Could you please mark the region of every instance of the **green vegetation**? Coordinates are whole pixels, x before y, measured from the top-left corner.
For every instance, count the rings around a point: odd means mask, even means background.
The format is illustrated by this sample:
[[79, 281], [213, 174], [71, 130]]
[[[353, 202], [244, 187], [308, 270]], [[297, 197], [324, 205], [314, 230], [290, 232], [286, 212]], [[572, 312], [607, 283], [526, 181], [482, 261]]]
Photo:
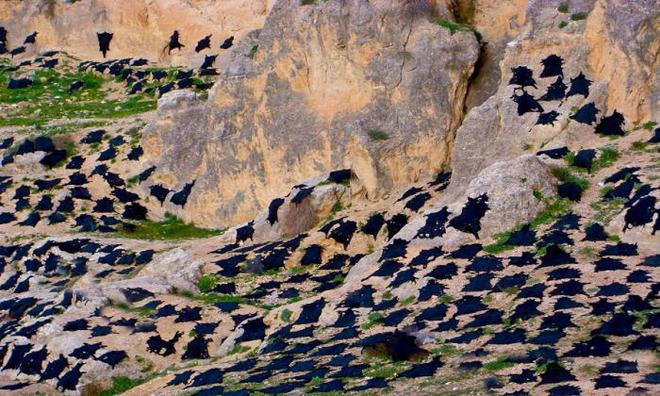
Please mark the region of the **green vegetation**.
[[440, 26], [449, 30], [451, 35], [452, 35], [460, 31], [465, 31], [472, 32], [480, 43], [482, 39], [481, 34], [472, 26], [465, 24], [454, 22], [444, 19], [439, 19], [437, 22], [439, 26]]
[[383, 318], [383, 315], [379, 312], [371, 312], [368, 316], [368, 321], [365, 323], [361, 325], [362, 329], [367, 330], [373, 327], [381, 322]]
[[592, 203], [591, 206], [596, 212], [593, 219], [604, 224], [608, 224], [617, 214], [621, 212], [626, 201], [625, 199], [621, 198], [616, 198], [609, 200], [602, 200]]
[[455, 345], [451, 344], [443, 344], [438, 347], [431, 349], [431, 353], [436, 356], [445, 357], [453, 356], [461, 353], [460, 349], [458, 349]]
[[402, 306], [406, 306], [411, 304], [415, 302], [416, 300], [415, 296], [408, 296], [400, 302], [401, 307]]
[[204, 274], [198, 279], [198, 283], [197, 285], [200, 292], [205, 293], [210, 292], [215, 287], [218, 282], [218, 278], [216, 276], [209, 274]]
[[648, 121], [643, 124], [640, 126], [644, 129], [651, 131], [658, 125], [657, 122], [653, 121]]
[[165, 217], [165, 221], [157, 222], [146, 220], [134, 222], [136, 228], [132, 230], [124, 228], [117, 232], [118, 236], [127, 238], [145, 240], [176, 240], [187, 239], [206, 238], [221, 235], [224, 231], [218, 230], [199, 228], [192, 224], [187, 224], [175, 216], [168, 213]]
[[587, 16], [587, 14], [582, 12], [577, 12], [579, 13], [575, 13], [571, 14], [570, 18], [572, 21], [576, 21], [585, 20]]
[[438, 303], [441, 304], [448, 304], [452, 302], [453, 301], [453, 297], [452, 296], [447, 294], [444, 294], [438, 298]]
[[373, 141], [383, 141], [389, 139], [389, 135], [381, 130], [373, 129], [368, 132], [368, 134], [369, 138]]
[[601, 149], [601, 152], [598, 158], [594, 164], [594, 168], [593, 171], [606, 168], [610, 166], [616, 162], [620, 156], [619, 152], [615, 148], [609, 147], [605, 147]]
[[530, 227], [535, 230], [538, 226], [549, 223], [560, 217], [569, 213], [571, 204], [569, 200], [565, 198], [561, 198], [547, 204], [546, 208], [540, 213], [530, 222]]
[[329, 213], [324, 222], [325, 223], [326, 223], [334, 219], [339, 212], [344, 209], [344, 207], [341, 201], [337, 200], [333, 205]]
[[314, 5], [316, 4], [316, 0], [301, 0], [300, 4], [303, 5]]
[[148, 377], [136, 378], [131, 378], [124, 376], [120, 376], [116, 377], [112, 377], [112, 384], [110, 388], [102, 391], [97, 395], [102, 396], [110, 396], [119, 395], [125, 392], [146, 382], [152, 378]]
[[568, 25], [568, 22], [565, 21], [561, 21], [558, 25], [559, 28], [562, 29]]
[[244, 346], [239, 343], [238, 343], [233, 346], [233, 347], [229, 352], [228, 354], [231, 355], [243, 353], [250, 351], [251, 348]]
[[533, 190], [533, 196], [538, 200], [543, 201], [545, 198], [542, 192], [538, 190]]
[[365, 369], [363, 373], [365, 377], [374, 378], [390, 378], [395, 376], [399, 373], [403, 371], [407, 368], [404, 364], [399, 363], [395, 364], [381, 365], [383, 364], [374, 365], [366, 369]]
[[648, 143], [644, 141], [634, 141], [631, 146], [631, 150], [636, 151], [645, 151], [648, 145]]
[[552, 174], [560, 181], [564, 183], [572, 183], [578, 185], [581, 190], [582, 191], [586, 190], [589, 186], [589, 182], [585, 179], [573, 175], [569, 169], [564, 167], [558, 167], [552, 169]]
[[569, 9], [569, 7], [567, 3], [561, 3], [558, 7], [558, 11], [561, 13], [568, 13]]
[[128, 313], [131, 313], [137, 316], [146, 317], [150, 316], [154, 312], [154, 308], [144, 307], [133, 307], [125, 303], [119, 303], [109, 300], [108, 306], [115, 308]]
[[512, 233], [520, 229], [518, 229], [511, 231], [500, 233], [494, 234], [495, 243], [488, 245], [484, 246], [483, 249], [486, 253], [497, 254], [515, 248], [514, 246], [506, 244]]
[[201, 302], [211, 305], [218, 303], [237, 303], [241, 304], [246, 302], [239, 296], [237, 296], [215, 293], [203, 293], [197, 296], [193, 296], [192, 298]]
[[[19, 105], [0, 115], [0, 126], [28, 126], [42, 129], [49, 121], [60, 119], [89, 118], [119, 118], [156, 109], [156, 100], [140, 93], [127, 99], [108, 99], [107, 94], [111, 91], [102, 89], [110, 80], [92, 72], [63, 72], [52, 69], [34, 71], [34, 84], [28, 88], [11, 90], [5, 87], [9, 78], [7, 74], [0, 75], [0, 103], [13, 104]], [[84, 89], [70, 94], [67, 88], [75, 81], [83, 81]], [[61, 133], [75, 129], [61, 127], [57, 132]]]
[[253, 44], [250, 50], [250, 51], [247, 56], [252, 59], [253, 59], [256, 54], [258, 50], [258, 44]]
[[292, 311], [286, 308], [281, 311], [281, 315], [280, 316], [282, 321], [287, 322], [287, 323], [290, 322]]

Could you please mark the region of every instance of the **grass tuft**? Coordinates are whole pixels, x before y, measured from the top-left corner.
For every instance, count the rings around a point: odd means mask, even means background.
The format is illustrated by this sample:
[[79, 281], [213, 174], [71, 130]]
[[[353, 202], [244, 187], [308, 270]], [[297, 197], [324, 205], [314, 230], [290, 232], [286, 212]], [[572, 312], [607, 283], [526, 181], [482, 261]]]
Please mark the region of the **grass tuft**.
[[381, 130], [373, 129], [368, 132], [368, 134], [369, 138], [373, 141], [384, 141], [389, 139], [389, 135]]
[[157, 222], [146, 220], [133, 223], [136, 227], [134, 231], [123, 228], [117, 232], [118, 236], [132, 239], [147, 240], [176, 240], [189, 239], [206, 238], [221, 235], [225, 230], [206, 229], [197, 227], [193, 224], [187, 224], [175, 216], [167, 213], [165, 220], [161, 222]]

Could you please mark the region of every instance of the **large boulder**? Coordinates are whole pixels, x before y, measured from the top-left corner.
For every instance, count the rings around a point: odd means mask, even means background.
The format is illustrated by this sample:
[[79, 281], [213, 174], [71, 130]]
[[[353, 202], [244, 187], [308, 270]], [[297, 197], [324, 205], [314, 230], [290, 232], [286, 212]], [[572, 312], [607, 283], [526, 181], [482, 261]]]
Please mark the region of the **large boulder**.
[[243, 40], [227, 63], [207, 102], [176, 111], [146, 127], [143, 143], [147, 157], [151, 157], [158, 167], [153, 180], [172, 186], [196, 180], [184, 217], [199, 224], [222, 226], [236, 224], [251, 218], [273, 198], [284, 194], [298, 181], [318, 176], [336, 168], [351, 168], [356, 176], [355, 194], [372, 200], [382, 196], [398, 183], [414, 181], [439, 170], [447, 160], [454, 133], [461, 121], [468, 80], [479, 52], [479, 44], [469, 29], [453, 33], [437, 24], [437, 19], [453, 19], [444, 5], [423, 1], [400, 1], [330, 0], [302, 6], [299, 0], [279, 0], [273, 8], [262, 29]]

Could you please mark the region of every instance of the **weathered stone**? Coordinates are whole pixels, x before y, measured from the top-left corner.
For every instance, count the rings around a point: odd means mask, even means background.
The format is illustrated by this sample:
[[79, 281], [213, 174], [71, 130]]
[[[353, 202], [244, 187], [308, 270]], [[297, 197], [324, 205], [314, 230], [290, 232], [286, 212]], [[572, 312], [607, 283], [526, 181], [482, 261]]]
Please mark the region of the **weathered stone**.
[[478, 45], [472, 31], [452, 33], [436, 24], [436, 18], [452, 19], [445, 6], [422, 2], [327, 1], [314, 5], [301, 6], [298, 0], [283, 0], [276, 3], [262, 30], [239, 44], [210, 95], [208, 102], [175, 112], [151, 125], [143, 139], [146, 155], [159, 166], [154, 178], [171, 186], [198, 179], [183, 217], [199, 224], [219, 226], [233, 225], [251, 218], [273, 198], [282, 195], [298, 182], [340, 168], [351, 168], [356, 175], [354, 194], [371, 199], [379, 198], [399, 182], [409, 182], [438, 171], [447, 159], [453, 134], [462, 119], [462, 103], [468, 79], [478, 54]]

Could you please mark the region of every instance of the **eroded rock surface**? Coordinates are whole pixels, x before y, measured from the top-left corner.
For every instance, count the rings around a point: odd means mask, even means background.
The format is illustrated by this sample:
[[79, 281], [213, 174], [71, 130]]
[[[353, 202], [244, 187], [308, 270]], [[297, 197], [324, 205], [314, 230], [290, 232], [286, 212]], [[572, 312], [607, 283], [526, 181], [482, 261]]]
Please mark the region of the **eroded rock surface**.
[[158, 167], [155, 178], [171, 184], [183, 178], [199, 180], [183, 216], [200, 224], [231, 225], [248, 219], [275, 197], [281, 195], [297, 182], [339, 168], [351, 168], [356, 176], [355, 193], [372, 200], [384, 195], [400, 182], [411, 182], [440, 170], [448, 158], [453, 135], [462, 118], [462, 104], [469, 78], [478, 55], [478, 43], [471, 31], [452, 33], [436, 24], [437, 18], [452, 18], [445, 6], [429, 2], [370, 2], [355, 0], [345, 2], [329, 1], [303, 7], [298, 0], [287, 0], [276, 4], [261, 30], [243, 41], [226, 66], [208, 101], [184, 110], [178, 109], [148, 127], [143, 141], [147, 155], [153, 158]]

